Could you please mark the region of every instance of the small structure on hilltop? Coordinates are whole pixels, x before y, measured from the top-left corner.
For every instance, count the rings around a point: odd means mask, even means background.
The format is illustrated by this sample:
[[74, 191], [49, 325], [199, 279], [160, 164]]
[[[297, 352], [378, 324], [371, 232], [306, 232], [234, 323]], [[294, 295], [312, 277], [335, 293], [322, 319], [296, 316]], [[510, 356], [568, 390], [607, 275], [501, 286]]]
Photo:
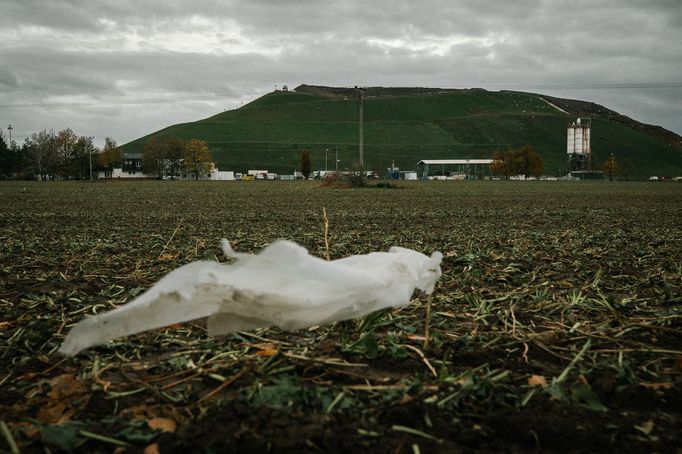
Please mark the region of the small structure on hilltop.
[[592, 160], [590, 140], [591, 130], [591, 118], [578, 118], [577, 120], [569, 124], [567, 130], [567, 150], [569, 166], [569, 172], [592, 172]]

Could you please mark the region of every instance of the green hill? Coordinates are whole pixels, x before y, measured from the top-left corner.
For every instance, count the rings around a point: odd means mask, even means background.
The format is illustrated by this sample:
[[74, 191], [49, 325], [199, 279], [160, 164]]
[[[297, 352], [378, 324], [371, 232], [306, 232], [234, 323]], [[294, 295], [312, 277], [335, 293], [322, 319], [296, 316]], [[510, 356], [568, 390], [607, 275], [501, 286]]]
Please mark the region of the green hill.
[[[414, 169], [418, 160], [444, 158], [489, 158], [495, 150], [532, 144], [544, 158], [546, 174], [554, 174], [566, 168], [566, 126], [580, 115], [592, 117], [593, 168], [599, 169], [612, 152], [618, 162], [628, 167], [631, 177], [655, 175], [682, 175], [682, 137], [659, 127], [642, 124], [596, 104], [529, 93], [505, 91], [493, 92], [480, 89], [455, 90], [420, 88], [368, 88], [364, 101], [364, 167], [384, 170], [393, 162], [403, 170]], [[151, 134], [187, 139], [198, 138], [207, 141], [214, 159], [222, 170], [266, 169], [279, 173], [292, 173], [296, 168], [301, 151], [307, 149], [311, 153], [313, 169], [325, 169], [325, 149], [328, 169], [333, 169], [337, 152], [340, 169], [352, 168], [358, 160], [358, 99], [354, 89], [323, 87], [302, 85], [294, 91], [274, 91], [238, 109], [193, 122], [174, 125]], [[123, 145], [123, 152], [141, 152], [149, 135]]]

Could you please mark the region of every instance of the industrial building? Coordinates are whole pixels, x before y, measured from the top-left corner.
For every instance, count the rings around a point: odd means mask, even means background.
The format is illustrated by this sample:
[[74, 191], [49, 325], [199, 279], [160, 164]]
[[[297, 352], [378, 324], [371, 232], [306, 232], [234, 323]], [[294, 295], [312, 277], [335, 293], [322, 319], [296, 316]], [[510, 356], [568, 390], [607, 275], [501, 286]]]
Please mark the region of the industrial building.
[[490, 167], [493, 159], [438, 159], [433, 160], [420, 160], [417, 165], [419, 175], [421, 179], [428, 179], [433, 176], [438, 176], [453, 177], [453, 179], [477, 179], [481, 176], [491, 176], [491, 171]]
[[578, 118], [577, 120], [569, 124], [567, 130], [567, 152], [569, 165], [568, 172], [592, 172], [592, 158], [590, 141], [591, 129], [591, 119], [587, 118]]

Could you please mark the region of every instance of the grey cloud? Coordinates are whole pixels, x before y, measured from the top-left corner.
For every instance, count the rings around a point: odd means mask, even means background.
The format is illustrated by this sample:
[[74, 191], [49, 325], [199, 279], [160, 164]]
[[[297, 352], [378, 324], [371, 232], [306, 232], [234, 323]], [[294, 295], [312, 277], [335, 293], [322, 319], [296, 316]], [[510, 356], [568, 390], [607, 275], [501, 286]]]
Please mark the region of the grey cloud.
[[74, 30], [95, 28], [89, 11], [84, 4], [80, 5], [76, 2], [41, 0], [4, 0], [0, 6], [0, 24], [7, 26], [12, 24]]
[[18, 81], [14, 73], [8, 68], [4, 68], [0, 67], [0, 94], [6, 90], [13, 89], [18, 86]]
[[[22, 26], [45, 27], [45, 31], [0, 48], [0, 104], [40, 101], [50, 96], [98, 99], [198, 98], [196, 102], [137, 106], [131, 105], [77, 108], [52, 109], [30, 114], [23, 110], [0, 111], [0, 122], [35, 121], [35, 131], [51, 121], [73, 118], [74, 127], [110, 128], [120, 142], [171, 124], [205, 117], [273, 88], [275, 84], [376, 85], [506, 88], [527, 84], [582, 84], [640, 82], [682, 82], [682, 11], [677, 0], [607, 0], [598, 2], [583, 0], [534, 0], [502, 3], [497, 0], [348, 1], [286, 0], [216, 1], [50, 0], [4, 0], [0, 5], [0, 32], [8, 34]], [[550, 90], [546, 94], [592, 100], [646, 122], [657, 123], [682, 133], [682, 94], [679, 88], [664, 90]], [[245, 43], [234, 35], [233, 22], [246, 40], [253, 40], [259, 46], [237, 53], [219, 50], [184, 52], [158, 47], [158, 38], [178, 29], [209, 34], [227, 48]], [[383, 47], [369, 41], [374, 38], [391, 42], [446, 44], [451, 36], [468, 38], [437, 54], [398, 46]], [[134, 33], [140, 48], [134, 51], [129, 39]], [[198, 26], [188, 21], [193, 15], [202, 19]], [[202, 100], [205, 95], [217, 95], [215, 100]], [[65, 51], [77, 47], [87, 50]]]

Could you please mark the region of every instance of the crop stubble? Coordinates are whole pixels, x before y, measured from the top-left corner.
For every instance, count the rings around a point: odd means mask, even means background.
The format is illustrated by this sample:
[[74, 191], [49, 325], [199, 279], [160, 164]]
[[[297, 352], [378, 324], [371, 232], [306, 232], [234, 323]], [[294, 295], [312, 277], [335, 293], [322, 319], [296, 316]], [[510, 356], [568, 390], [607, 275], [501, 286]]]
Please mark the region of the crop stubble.
[[[526, 450], [665, 450], [682, 445], [675, 428], [680, 425], [682, 359], [682, 228], [682, 186], [676, 184], [517, 182], [442, 182], [403, 184], [402, 189], [325, 189], [314, 183], [117, 182], [92, 184], [50, 183], [1, 183], [0, 188], [0, 387], [0, 409], [5, 424], [0, 444], [87, 450], [146, 447], [154, 443], [164, 452], [198, 447], [228, 451], [338, 451], [361, 447], [380, 452]], [[93, 349], [73, 359], [63, 360], [55, 352], [70, 324], [87, 315], [127, 302], [176, 266], [199, 259], [220, 260], [219, 238], [228, 238], [238, 251], [255, 251], [279, 237], [294, 240], [324, 258], [323, 206], [329, 217], [329, 253], [332, 259], [401, 245], [425, 252], [443, 251], [443, 276], [432, 302], [430, 342], [425, 349], [423, 339], [425, 298], [417, 295], [411, 306], [325, 327], [286, 333], [271, 329], [211, 339], [200, 321], [159, 329]], [[173, 430], [162, 434], [150, 420], [172, 420]]]

